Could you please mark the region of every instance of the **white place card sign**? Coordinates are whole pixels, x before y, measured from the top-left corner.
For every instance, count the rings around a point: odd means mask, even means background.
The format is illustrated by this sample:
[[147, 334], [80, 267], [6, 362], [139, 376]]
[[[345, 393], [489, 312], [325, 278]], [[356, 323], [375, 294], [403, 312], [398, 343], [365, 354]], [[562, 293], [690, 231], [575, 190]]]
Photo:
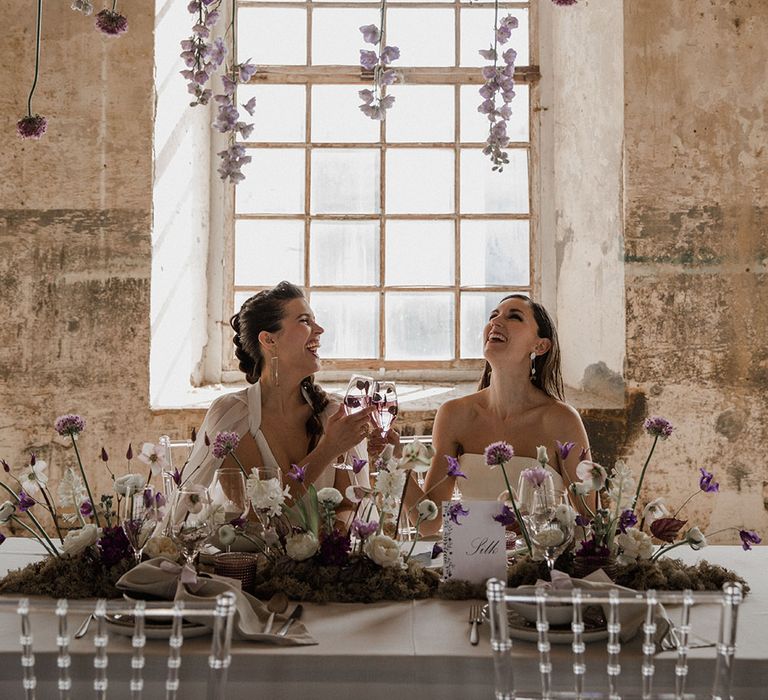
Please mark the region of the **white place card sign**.
[[460, 501], [461, 511], [456, 508], [456, 502], [443, 503], [443, 545], [444, 555], [443, 576], [445, 580], [465, 580], [475, 583], [484, 583], [488, 578], [495, 577], [505, 581], [507, 562], [506, 553], [505, 530], [504, 526], [492, 518], [501, 513], [502, 505], [496, 501]]

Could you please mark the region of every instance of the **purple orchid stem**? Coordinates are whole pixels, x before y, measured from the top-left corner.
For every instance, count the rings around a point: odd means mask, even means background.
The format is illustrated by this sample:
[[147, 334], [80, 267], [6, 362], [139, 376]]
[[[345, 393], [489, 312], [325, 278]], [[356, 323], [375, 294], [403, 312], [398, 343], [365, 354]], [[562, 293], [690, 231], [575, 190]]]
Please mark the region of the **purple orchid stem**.
[[513, 507], [513, 510], [530, 555], [533, 556], [532, 546], [528, 532], [517, 505], [505, 468], [503, 461], [500, 465], [507, 489], [508, 494]]
[[641, 472], [635, 495], [632, 502], [631, 511], [635, 508], [643, 482], [646, 471], [657, 443], [659, 439], [659, 435], [655, 435], [654, 440]]
[[39, 73], [39, 64], [41, 44], [41, 32], [42, 10], [42, 0], [38, 0], [36, 33], [36, 44], [35, 67], [34, 80], [28, 98], [28, 116], [32, 117], [31, 106], [32, 98], [37, 84]]

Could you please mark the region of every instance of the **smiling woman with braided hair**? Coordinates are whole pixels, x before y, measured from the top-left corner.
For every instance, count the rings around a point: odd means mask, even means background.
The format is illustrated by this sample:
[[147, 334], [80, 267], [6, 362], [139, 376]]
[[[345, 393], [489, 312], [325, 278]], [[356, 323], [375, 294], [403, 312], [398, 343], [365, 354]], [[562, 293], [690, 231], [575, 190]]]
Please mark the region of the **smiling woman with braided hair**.
[[[218, 432], [236, 432], [240, 438], [235, 454], [247, 470], [261, 466], [278, 466], [286, 476], [293, 464], [305, 467], [304, 488], [313, 483], [318, 488], [334, 486], [344, 493], [350, 482], [349, 472], [332, 468], [340, 456], [349, 463], [351, 456], [366, 458], [365, 439], [371, 430], [370, 409], [348, 416], [340, 403], [331, 400], [313, 380], [313, 375], [320, 367], [318, 352], [323, 331], [299, 287], [284, 281], [273, 288], [259, 292], [247, 299], [231, 320], [239, 366], [250, 386], [245, 389], [219, 397], [212, 404], [202, 425], [188, 463], [193, 472], [183, 476], [193, 483], [208, 484], [222, 461], [214, 457], [204, 443], [205, 434], [212, 440]], [[366, 469], [355, 477], [358, 484], [369, 483]], [[290, 485], [292, 494], [301, 494], [301, 485], [283, 478]], [[223, 462], [237, 466], [232, 457], [227, 456]]]

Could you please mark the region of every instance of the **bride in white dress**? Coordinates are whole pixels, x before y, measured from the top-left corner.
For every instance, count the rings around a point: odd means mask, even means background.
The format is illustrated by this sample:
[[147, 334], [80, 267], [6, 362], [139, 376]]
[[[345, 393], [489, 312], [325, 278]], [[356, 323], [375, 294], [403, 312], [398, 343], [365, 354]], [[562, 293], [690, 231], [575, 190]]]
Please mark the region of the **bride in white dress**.
[[[555, 327], [544, 307], [523, 295], [514, 294], [504, 298], [492, 312], [483, 332], [483, 349], [486, 365], [477, 392], [447, 402], [438, 409], [433, 429], [434, 458], [426, 479], [424, 492], [437, 503], [450, 500], [456, 484], [464, 499], [497, 499], [505, 489], [502, 473], [485, 465], [483, 453], [486, 446], [496, 441], [505, 441], [513, 447], [516, 456], [506, 466], [511, 485], [515, 488], [521, 470], [539, 465], [536, 459], [538, 445], [546, 446], [550, 462], [548, 467], [558, 490], [577, 479], [575, 472], [581, 452], [589, 450], [588, 439], [579, 413], [563, 401], [559, 346]], [[447, 456], [456, 457], [466, 478], [448, 476]], [[421, 524], [425, 535], [435, 533], [442, 523], [438, 520]], [[575, 443], [566, 458], [561, 460], [558, 444]]]

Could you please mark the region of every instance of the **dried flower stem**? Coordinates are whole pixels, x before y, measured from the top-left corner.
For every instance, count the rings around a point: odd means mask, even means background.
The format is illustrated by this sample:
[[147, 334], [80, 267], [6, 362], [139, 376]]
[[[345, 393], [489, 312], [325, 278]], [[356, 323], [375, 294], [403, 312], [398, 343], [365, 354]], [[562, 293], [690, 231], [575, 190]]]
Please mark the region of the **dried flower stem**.
[[631, 505], [631, 511], [635, 508], [643, 482], [646, 471], [660, 436], [656, 435], [655, 434], [653, 443], [643, 466], [634, 498]]
[[33, 83], [28, 98], [28, 117], [32, 116], [31, 106], [32, 98], [36, 88], [39, 74], [39, 65], [41, 45], [41, 32], [42, 10], [42, 0], [38, 0], [36, 34], [35, 70]]
[[59, 539], [63, 545], [63, 536], [59, 526], [57, 513], [53, 505], [52, 501], [49, 497], [46, 491], [46, 487], [41, 486], [41, 492], [47, 505], [49, 511]]
[[91, 492], [90, 488], [84, 469], [79, 451], [77, 445], [76, 439], [74, 434], [70, 433], [70, 435], [73, 445], [81, 474], [88, 496], [94, 510], [93, 514], [97, 527], [101, 527], [101, 524], [98, 515], [96, 504]]
[[42, 544], [44, 548], [56, 557], [60, 556], [56, 547], [42, 530], [44, 536], [47, 543], [41, 539], [40, 535], [27, 525], [17, 516], [15, 514], [10, 518], [29, 532]]

